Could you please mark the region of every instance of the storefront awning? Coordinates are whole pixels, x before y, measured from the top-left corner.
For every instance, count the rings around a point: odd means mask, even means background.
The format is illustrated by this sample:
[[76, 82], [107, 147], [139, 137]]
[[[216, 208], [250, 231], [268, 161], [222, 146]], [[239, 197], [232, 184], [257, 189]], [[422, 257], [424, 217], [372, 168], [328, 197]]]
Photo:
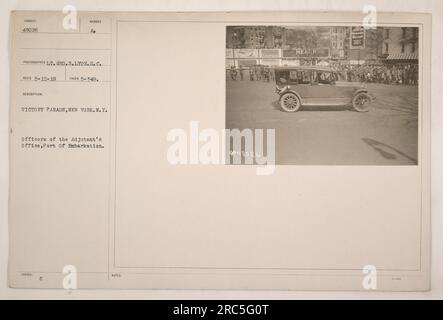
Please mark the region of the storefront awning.
[[417, 60], [418, 58], [418, 53], [400, 53], [398, 54], [389, 54], [386, 59], [387, 60]]

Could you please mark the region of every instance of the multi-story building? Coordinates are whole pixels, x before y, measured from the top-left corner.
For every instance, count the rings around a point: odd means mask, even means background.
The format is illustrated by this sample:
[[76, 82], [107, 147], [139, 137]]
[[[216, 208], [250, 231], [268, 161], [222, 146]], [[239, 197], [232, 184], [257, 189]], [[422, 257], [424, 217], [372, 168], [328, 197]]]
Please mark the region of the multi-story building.
[[382, 63], [381, 51], [382, 47], [382, 28], [377, 28], [373, 29], [364, 29], [364, 45], [360, 48], [355, 48], [351, 46], [351, 33], [349, 28], [345, 43], [346, 48], [345, 51], [345, 55], [347, 59], [350, 63], [363, 63], [378, 64]]
[[387, 28], [383, 28], [383, 38], [382, 53], [387, 61], [398, 62], [418, 62], [418, 28], [414, 27], [389, 27]]
[[244, 33], [244, 43], [246, 48], [256, 48], [254, 49], [263, 48], [265, 45], [265, 41], [266, 27], [261, 26], [255, 27], [256, 26], [252, 26], [250, 27], [246, 27]]
[[226, 42], [226, 47], [229, 48], [244, 48], [245, 46], [245, 40], [244, 36], [245, 32], [245, 27], [238, 26], [227, 27]]
[[265, 48], [272, 49], [278, 49], [283, 48], [286, 42], [286, 29], [283, 27], [274, 26], [270, 26], [265, 28]]
[[347, 44], [349, 40], [348, 27], [331, 27], [330, 30], [330, 42], [331, 52], [330, 50], [331, 57], [342, 58], [346, 57], [345, 56], [346, 51], [348, 47], [348, 44]]
[[285, 28], [276, 26], [257, 26], [237, 27], [227, 27], [227, 48], [235, 48], [242, 49], [240, 48], [257, 49], [266, 48], [271, 49], [282, 48], [285, 42]]
[[[394, 63], [418, 63], [418, 28], [408, 27], [382, 27], [364, 30], [364, 45], [359, 48], [351, 47], [351, 30], [349, 26], [320, 27], [292, 27], [270, 26], [229, 26], [227, 30], [227, 48], [232, 50], [232, 56], [236, 52], [237, 56], [230, 59], [254, 59], [255, 63], [260, 63], [259, 59], [281, 59], [280, 64], [307, 62], [311, 63], [339, 61], [341, 63], [360, 64], [367, 63], [371, 64]], [[250, 56], [241, 57], [246, 51], [239, 52], [235, 51], [240, 49], [257, 50], [259, 51], [247, 51]], [[274, 51], [267, 51], [264, 58], [258, 52], [262, 49], [273, 49]]]

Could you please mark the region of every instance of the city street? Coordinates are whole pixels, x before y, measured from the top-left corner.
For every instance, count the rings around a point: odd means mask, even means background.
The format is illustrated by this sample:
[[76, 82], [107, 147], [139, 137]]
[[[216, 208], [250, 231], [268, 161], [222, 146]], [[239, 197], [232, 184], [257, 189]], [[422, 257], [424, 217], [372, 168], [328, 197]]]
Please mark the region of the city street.
[[417, 165], [418, 119], [418, 86], [404, 85], [366, 84], [371, 93], [376, 97], [369, 112], [363, 113], [356, 112], [351, 109], [326, 107], [304, 108], [294, 114], [281, 111], [278, 104], [278, 96], [275, 92], [275, 83], [271, 82], [242, 80], [235, 81], [226, 80], [226, 124], [228, 129], [261, 128], [276, 128], [276, 164], [314, 165]]

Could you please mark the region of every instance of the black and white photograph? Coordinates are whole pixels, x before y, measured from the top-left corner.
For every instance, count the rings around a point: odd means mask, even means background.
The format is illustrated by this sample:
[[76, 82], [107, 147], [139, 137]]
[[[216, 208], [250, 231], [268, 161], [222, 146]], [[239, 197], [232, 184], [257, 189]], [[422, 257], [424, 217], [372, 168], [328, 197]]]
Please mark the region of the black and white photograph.
[[362, 26], [226, 26], [226, 129], [275, 129], [275, 164], [282, 165], [418, 165], [419, 76], [420, 72], [419, 47], [419, 27], [379, 26], [371, 28]]
[[[161, 319], [208, 319], [233, 316], [239, 319], [283, 319], [298, 308], [281, 304], [276, 300], [311, 300], [438, 299], [443, 297], [443, 225], [441, 196], [443, 120], [441, 78], [443, 2], [403, 0], [277, 1], [272, 2], [193, 0], [189, 2], [120, 0], [107, 1], [73, 0], [65, 4], [52, 0], [13, 0], [0, 3], [2, 19], [0, 59], [7, 70], [0, 75], [2, 151], [0, 190], [0, 300], [59, 300], [136, 299], [157, 300]], [[156, 306], [147, 308], [148, 317], [155, 312]]]

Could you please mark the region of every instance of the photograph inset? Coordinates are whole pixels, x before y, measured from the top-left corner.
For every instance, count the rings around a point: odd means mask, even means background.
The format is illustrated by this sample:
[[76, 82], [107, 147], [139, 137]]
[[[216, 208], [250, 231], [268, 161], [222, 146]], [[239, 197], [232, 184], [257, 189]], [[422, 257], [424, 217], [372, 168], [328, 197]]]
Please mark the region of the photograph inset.
[[[279, 26], [228, 26], [226, 30], [226, 129], [275, 129], [275, 164], [279, 165], [417, 165], [418, 149], [418, 129], [419, 29], [415, 27], [381, 27], [366, 29], [361, 26], [309, 26], [301, 27]], [[231, 154], [239, 150], [230, 150]]]

